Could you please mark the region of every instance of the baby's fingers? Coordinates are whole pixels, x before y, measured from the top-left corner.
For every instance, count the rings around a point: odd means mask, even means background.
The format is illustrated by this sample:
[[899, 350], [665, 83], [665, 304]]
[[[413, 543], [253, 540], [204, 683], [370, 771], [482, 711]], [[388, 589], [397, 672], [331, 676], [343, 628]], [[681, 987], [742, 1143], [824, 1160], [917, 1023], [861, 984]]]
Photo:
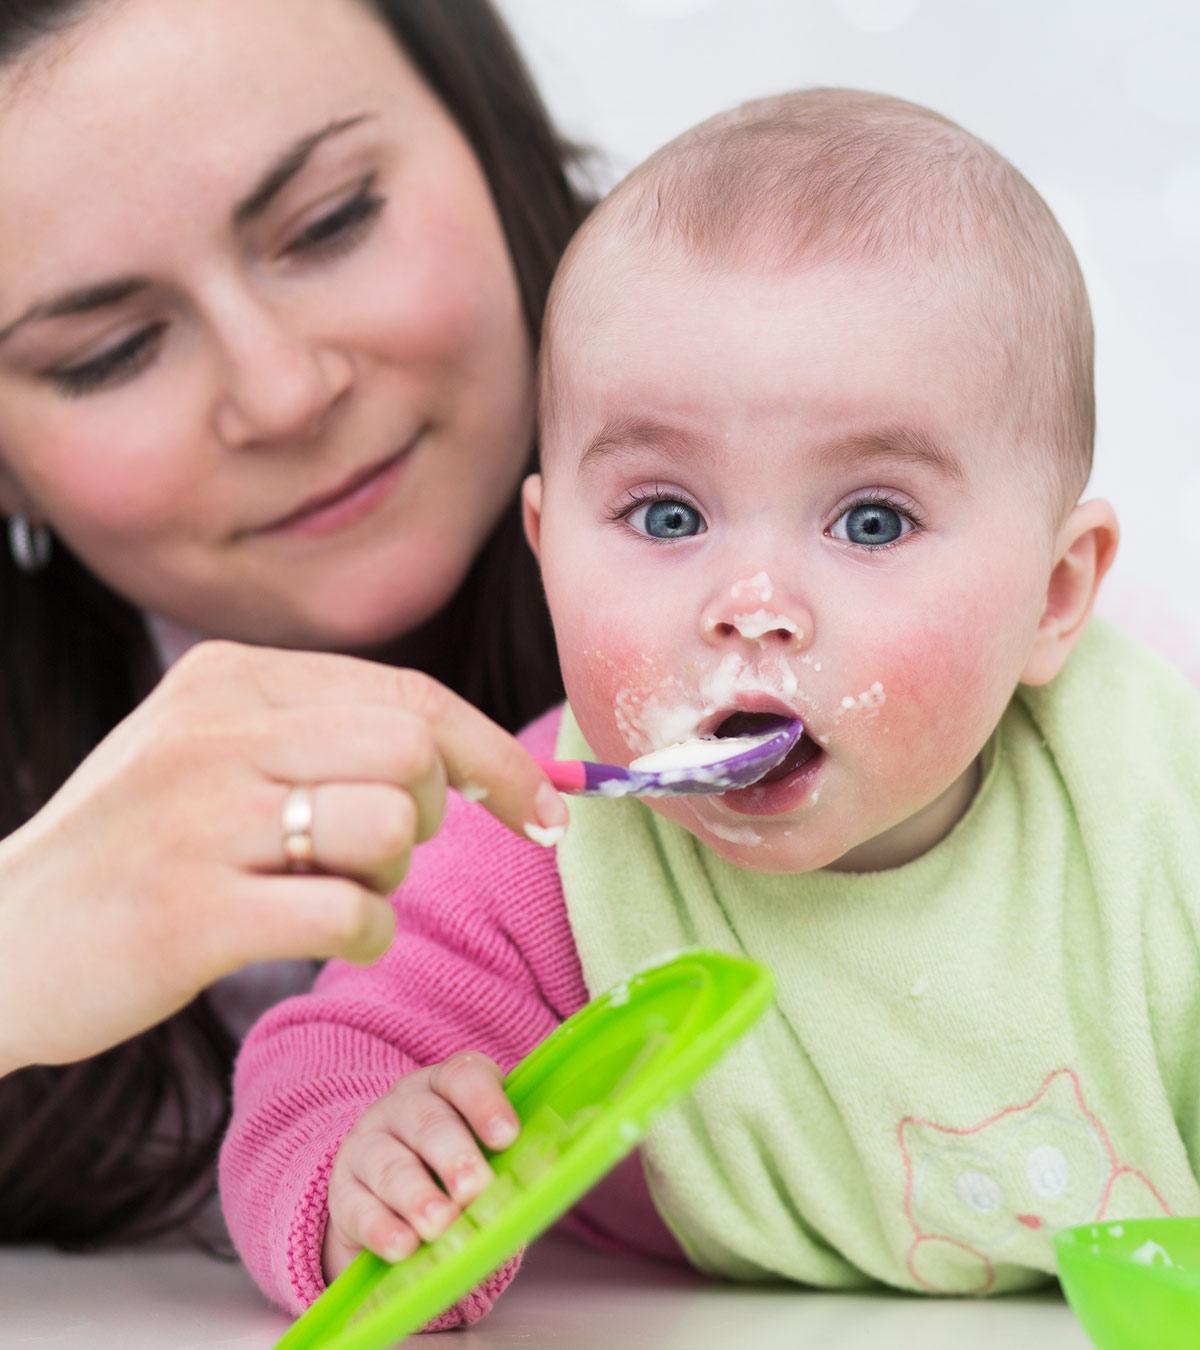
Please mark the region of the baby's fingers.
[[[402, 1140], [384, 1131], [378, 1131], [372, 1135], [354, 1164], [355, 1177], [388, 1211], [411, 1227], [423, 1241], [432, 1241], [458, 1216], [459, 1208], [434, 1181], [420, 1156]], [[438, 1114], [439, 1128], [451, 1137], [447, 1142], [447, 1153], [457, 1159], [462, 1157], [470, 1136], [453, 1112], [435, 1098], [424, 1096], [423, 1101], [436, 1102], [449, 1120]]]
[[336, 1191], [331, 1188], [329, 1218], [322, 1251], [322, 1265], [327, 1282], [332, 1282], [364, 1248], [389, 1261], [395, 1262], [411, 1254], [421, 1243], [417, 1233], [356, 1178], [348, 1177], [340, 1183]]
[[430, 1069], [430, 1087], [456, 1110], [469, 1125], [477, 1137], [495, 1151], [512, 1145], [519, 1131], [520, 1122], [502, 1087], [502, 1072], [490, 1058], [479, 1052], [464, 1052], [453, 1056]]

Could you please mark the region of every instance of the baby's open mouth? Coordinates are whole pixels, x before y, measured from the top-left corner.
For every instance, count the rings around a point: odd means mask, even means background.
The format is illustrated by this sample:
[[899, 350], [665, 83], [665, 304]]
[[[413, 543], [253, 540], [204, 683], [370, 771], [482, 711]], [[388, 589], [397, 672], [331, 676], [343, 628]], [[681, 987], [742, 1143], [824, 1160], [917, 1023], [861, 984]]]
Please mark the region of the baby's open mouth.
[[[778, 713], [735, 711], [719, 723], [710, 734], [721, 738], [760, 735], [779, 723], [782, 715]], [[805, 731], [787, 756], [774, 768], [758, 781], [758, 785], [779, 781], [798, 771], [822, 753], [822, 748]]]

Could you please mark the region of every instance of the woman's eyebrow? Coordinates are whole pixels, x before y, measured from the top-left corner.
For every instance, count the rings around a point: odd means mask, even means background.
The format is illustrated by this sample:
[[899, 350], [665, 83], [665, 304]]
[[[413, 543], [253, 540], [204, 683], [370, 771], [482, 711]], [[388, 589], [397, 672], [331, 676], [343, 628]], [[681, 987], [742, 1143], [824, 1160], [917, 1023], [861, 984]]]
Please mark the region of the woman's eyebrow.
[[374, 113], [364, 113], [352, 117], [336, 121], [318, 131], [303, 137], [281, 154], [267, 170], [253, 189], [234, 209], [233, 222], [239, 228], [260, 215], [278, 195], [303, 169], [317, 148], [325, 141], [349, 130], [378, 115]]
[[[288, 184], [299, 174], [322, 143], [359, 125], [378, 114], [365, 113], [340, 120], [302, 138], [282, 153], [268, 168], [251, 191], [234, 208], [232, 219], [235, 227], [242, 227], [260, 215]], [[148, 278], [135, 276], [109, 280], [77, 288], [53, 298], [36, 302], [19, 317], [0, 331], [0, 344], [4, 343], [19, 329], [30, 323], [86, 313], [122, 302], [151, 284]]]
[[147, 278], [129, 277], [89, 285], [70, 291], [52, 299], [37, 302], [16, 320], [0, 331], [0, 345], [21, 328], [29, 323], [88, 312], [115, 304], [148, 287], [150, 283]]

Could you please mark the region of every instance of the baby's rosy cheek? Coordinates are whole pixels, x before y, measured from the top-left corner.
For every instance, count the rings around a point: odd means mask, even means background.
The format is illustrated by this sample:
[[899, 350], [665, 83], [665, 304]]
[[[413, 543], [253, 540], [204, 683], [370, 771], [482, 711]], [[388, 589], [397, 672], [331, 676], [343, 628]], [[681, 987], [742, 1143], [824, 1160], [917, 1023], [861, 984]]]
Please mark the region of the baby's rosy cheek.
[[562, 664], [568, 699], [594, 751], [602, 758], [622, 763], [631, 754], [651, 747], [639, 743], [646, 738], [645, 723], [653, 717], [661, 702], [664, 686], [671, 682], [671, 674], [645, 655], [645, 647], [625, 631], [613, 631], [612, 627], [593, 624], [580, 624], [579, 640], [570, 653], [564, 653]]
[[942, 779], [952, 779], [972, 758], [995, 725], [1010, 692], [1003, 665], [962, 638], [961, 631], [941, 625], [912, 633], [912, 640], [878, 667], [885, 698], [873, 723], [864, 721], [855, 731], [858, 743], [873, 742], [876, 753], [874, 764], [882, 775], [891, 776], [902, 763], [904, 775], [914, 787], [937, 787]]

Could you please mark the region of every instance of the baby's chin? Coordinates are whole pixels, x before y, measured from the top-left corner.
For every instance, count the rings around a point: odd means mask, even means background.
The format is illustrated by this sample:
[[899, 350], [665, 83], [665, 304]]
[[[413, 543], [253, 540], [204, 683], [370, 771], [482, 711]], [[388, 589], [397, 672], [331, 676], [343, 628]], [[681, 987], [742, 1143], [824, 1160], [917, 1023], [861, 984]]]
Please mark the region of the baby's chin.
[[714, 819], [710, 812], [698, 815], [692, 802], [685, 798], [672, 799], [648, 799], [647, 803], [652, 809], [686, 830], [714, 853], [733, 866], [750, 871], [773, 874], [802, 874], [816, 871], [836, 863], [845, 850], [822, 838], [814, 822], [796, 818], [756, 818], [728, 814], [728, 818]]

